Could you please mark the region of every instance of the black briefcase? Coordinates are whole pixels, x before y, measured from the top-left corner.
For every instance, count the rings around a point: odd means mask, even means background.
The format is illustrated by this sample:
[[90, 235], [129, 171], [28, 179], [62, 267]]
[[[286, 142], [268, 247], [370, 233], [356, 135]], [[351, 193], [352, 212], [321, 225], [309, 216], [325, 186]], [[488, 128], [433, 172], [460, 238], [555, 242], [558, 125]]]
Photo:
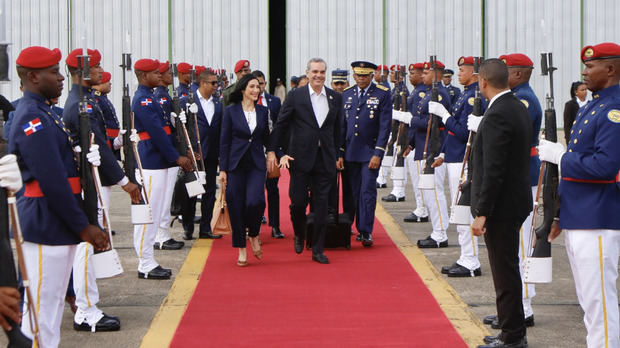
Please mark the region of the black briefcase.
[[[350, 217], [347, 213], [342, 213], [337, 215], [336, 221], [325, 224], [326, 231], [325, 234], [325, 248], [338, 248], [343, 247], [347, 249], [351, 249], [351, 229], [352, 221]], [[312, 241], [314, 225], [314, 213], [310, 213], [307, 217], [306, 238], [306, 248], [309, 249], [312, 247]], [[341, 173], [339, 173], [337, 182], [339, 200], [340, 202], [340, 177]]]

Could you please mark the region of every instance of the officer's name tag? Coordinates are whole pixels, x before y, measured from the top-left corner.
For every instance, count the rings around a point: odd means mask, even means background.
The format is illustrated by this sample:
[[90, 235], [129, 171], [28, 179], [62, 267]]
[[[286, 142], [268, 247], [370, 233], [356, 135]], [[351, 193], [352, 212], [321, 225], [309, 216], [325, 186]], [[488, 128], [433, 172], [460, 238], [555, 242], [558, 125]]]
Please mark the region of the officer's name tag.
[[367, 105], [379, 105], [379, 99], [378, 99], [375, 97], [371, 97], [367, 99]]

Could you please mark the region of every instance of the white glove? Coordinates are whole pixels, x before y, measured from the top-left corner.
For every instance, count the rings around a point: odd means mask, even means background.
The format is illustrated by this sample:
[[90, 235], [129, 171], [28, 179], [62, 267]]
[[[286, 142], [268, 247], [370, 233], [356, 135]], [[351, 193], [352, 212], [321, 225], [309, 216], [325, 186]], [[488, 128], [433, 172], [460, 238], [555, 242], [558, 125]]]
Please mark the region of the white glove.
[[179, 115], [178, 116], [178, 117], [181, 122], [181, 123], [186, 124], [187, 120], [187, 119], [186, 115], [184, 111], [181, 111]]
[[177, 116], [178, 115], [174, 112], [170, 112], [170, 117], [172, 126], [175, 127], [176, 127], [176, 123], [175, 120]]
[[398, 122], [403, 122], [400, 115], [401, 115], [401, 111], [394, 109], [392, 111], [392, 119], [395, 120], [400, 121]]
[[126, 132], [126, 130], [122, 129], [119, 130], [119, 135], [114, 139], [113, 144], [113, 148], [116, 150], [120, 149], [123, 145], [123, 136]]
[[198, 112], [198, 105], [195, 103], [191, 103], [193, 104], [189, 105], [188, 110], [192, 113], [194, 114]]
[[484, 117], [478, 116], [476, 116], [472, 114], [471, 113], [468, 117], [468, 123], [467, 121], [468, 130], [473, 132], [477, 132], [480, 124], [483, 118]]
[[73, 147], [74, 152], [77, 154], [81, 153], [81, 147], [78, 145], [77, 145]]
[[430, 114], [433, 114], [438, 116], [441, 117], [443, 123], [446, 124], [447, 119], [452, 115], [450, 113], [441, 103], [437, 102], [431, 101], [430, 100], [428, 110]]
[[99, 145], [95, 144], [93, 144], [90, 148], [88, 153], [86, 157], [88, 161], [92, 165], [97, 167], [100, 166], [101, 162], [101, 157], [99, 151]]
[[130, 141], [135, 142], [137, 142], [136, 143], [140, 141], [140, 139], [136, 129], [132, 129], [129, 137]]
[[411, 123], [411, 118], [412, 120], [413, 116], [410, 112], [406, 111], [407, 112], [400, 112], [400, 121], [404, 123], [409, 124]]
[[23, 185], [20, 170], [17, 163], [17, 158], [14, 154], [10, 154], [3, 156], [0, 160], [0, 186], [5, 188], [10, 191], [15, 192], [19, 191]]
[[566, 153], [566, 149], [564, 145], [560, 143], [551, 142], [543, 139], [541, 139], [539, 144], [538, 149], [540, 160], [559, 165], [561, 161], [562, 156]]

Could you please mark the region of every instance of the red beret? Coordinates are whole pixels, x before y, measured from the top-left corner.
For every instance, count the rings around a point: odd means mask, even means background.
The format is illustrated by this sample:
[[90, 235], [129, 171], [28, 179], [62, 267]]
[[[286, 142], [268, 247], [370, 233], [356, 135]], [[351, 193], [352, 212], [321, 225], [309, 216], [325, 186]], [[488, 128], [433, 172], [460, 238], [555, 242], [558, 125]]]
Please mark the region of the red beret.
[[[441, 62], [438, 60], [435, 61], [436, 67], [438, 69], [444, 69], [445, 67], [445, 65]], [[430, 62], [424, 62], [424, 69], [431, 69]]]
[[236, 73], [247, 67], [248, 69], [250, 66], [250, 62], [247, 60], [240, 60], [235, 64], [234, 71]]
[[101, 73], [103, 74], [102, 75], [101, 84], [109, 82], [111, 79], [111, 73], [105, 71]]
[[[83, 54], [83, 48], [77, 48], [70, 52], [66, 59], [66, 64], [71, 67], [78, 68], [78, 61], [77, 57]], [[91, 67], [96, 65], [100, 63], [101, 59], [101, 55], [99, 51], [95, 49], [96, 50], [87, 49], [87, 53], [90, 57], [89, 60], [89, 64]]]
[[474, 64], [474, 57], [472, 56], [466, 56], [468, 57], [463, 56], [459, 58], [458, 62], [458, 66], [467, 65], [469, 65], [473, 66]]
[[196, 76], [198, 76], [207, 69], [205, 66], [200, 65], [196, 65], [195, 68]]
[[415, 70], [420, 69], [420, 70], [424, 69], [424, 63], [413, 63], [409, 65], [409, 70]]
[[620, 58], [620, 45], [613, 43], [607, 42], [592, 46], [587, 46], [582, 49], [581, 54], [581, 58], [584, 63], [591, 60], [608, 59], [616, 58]]
[[387, 71], [388, 71], [388, 67], [385, 65], [381, 65], [377, 66], [376, 72], [377, 71], [382, 71], [380, 70]]
[[533, 68], [534, 66], [532, 60], [527, 56], [523, 54], [519, 53], [512, 54], [502, 55], [498, 58], [501, 60], [509, 67], [520, 68]]
[[390, 66], [390, 71], [400, 70], [400, 65], [397, 65], [395, 64]]
[[159, 64], [158, 70], [160, 73], [164, 73], [169, 70], [170, 66], [169, 62], [167, 61]]
[[22, 50], [19, 55], [17, 59], [16, 64], [25, 68], [36, 69], [46, 68], [52, 66], [56, 64], [60, 61], [62, 56], [61, 51], [57, 48], [51, 50], [45, 47], [37, 46], [32, 46]]
[[158, 69], [160, 64], [158, 60], [148, 59], [139, 59], [134, 65], [134, 69], [140, 71], [149, 72], [154, 71]]
[[185, 62], [182, 62], [177, 65], [177, 71], [178, 73], [189, 74], [192, 67], [191, 65]]

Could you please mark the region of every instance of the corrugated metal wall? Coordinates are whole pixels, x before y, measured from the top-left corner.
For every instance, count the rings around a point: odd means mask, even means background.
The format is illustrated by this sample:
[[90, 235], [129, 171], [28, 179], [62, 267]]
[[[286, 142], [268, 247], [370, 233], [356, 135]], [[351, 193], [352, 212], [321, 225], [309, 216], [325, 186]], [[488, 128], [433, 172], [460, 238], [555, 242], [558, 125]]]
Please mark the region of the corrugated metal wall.
[[[94, 47], [102, 51], [102, 68], [112, 73], [112, 98], [116, 106], [120, 109], [122, 74], [120, 66], [122, 53], [131, 51], [133, 61], [142, 58], [156, 58], [166, 62], [170, 51], [175, 61], [187, 61], [191, 63], [209, 66], [223, 67], [232, 73], [232, 66], [238, 59], [250, 59], [253, 69], [261, 69], [268, 74], [268, 25], [267, 0], [231, 0], [227, 1], [211, 0], [172, 0], [172, 49], [169, 48], [168, 22], [169, 0], [0, 0], [5, 11], [0, 18], [6, 18], [5, 24], [0, 23], [0, 30], [5, 30], [5, 41], [12, 43], [10, 61], [14, 63], [21, 49], [34, 45], [60, 48], [63, 53], [63, 63], [71, 48], [82, 47], [85, 41], [89, 47]], [[19, 82], [11, 65], [13, 76], [11, 83], [0, 83], [0, 92], [11, 100], [20, 97]], [[137, 83], [134, 73], [130, 73], [131, 91], [135, 90]], [[69, 88], [67, 84], [60, 102], [62, 107]]]

